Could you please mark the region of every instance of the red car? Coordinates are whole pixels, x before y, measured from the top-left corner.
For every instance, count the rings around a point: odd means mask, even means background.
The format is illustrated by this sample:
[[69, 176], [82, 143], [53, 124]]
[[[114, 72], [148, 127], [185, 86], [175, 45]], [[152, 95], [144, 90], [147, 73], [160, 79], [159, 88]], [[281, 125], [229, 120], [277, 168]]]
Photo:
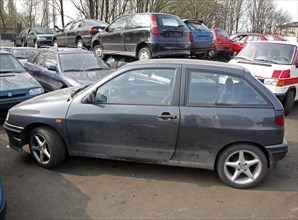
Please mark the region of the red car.
[[230, 39], [233, 41], [232, 46], [232, 50], [234, 54], [235, 54], [239, 53], [246, 44], [246, 43], [250, 41], [254, 41], [267, 40], [267, 37], [266, 39], [265, 35], [257, 33], [242, 33], [235, 35]]
[[268, 34], [264, 36], [268, 39], [266, 40], [277, 41], [288, 41], [288, 40], [281, 36], [276, 34]]
[[213, 28], [212, 30], [213, 34], [213, 38], [215, 46], [217, 50], [217, 52], [222, 54], [228, 59], [230, 59], [232, 54], [233, 54], [232, 47], [232, 41], [229, 37], [225, 30], [218, 28]]

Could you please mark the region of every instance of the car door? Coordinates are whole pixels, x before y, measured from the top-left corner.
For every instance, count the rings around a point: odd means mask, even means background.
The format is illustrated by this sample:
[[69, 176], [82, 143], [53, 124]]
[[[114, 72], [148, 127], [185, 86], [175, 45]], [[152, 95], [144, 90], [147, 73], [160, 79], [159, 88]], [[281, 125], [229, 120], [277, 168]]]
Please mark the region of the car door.
[[137, 47], [140, 42], [147, 42], [150, 37], [150, 15], [148, 14], [135, 14], [130, 17], [130, 19], [124, 31], [123, 29], [124, 41], [124, 51], [131, 54], [135, 55]]
[[73, 100], [66, 117], [66, 122], [67, 130], [71, 144], [71, 150], [81, 154], [123, 158], [130, 158], [148, 160], [169, 160], [174, 153], [179, 126], [179, 110], [178, 105], [180, 77], [180, 67], [175, 65], [171, 68], [159, 67], [148, 69], [144, 67], [139, 69], [125, 70], [119, 75], [102, 85], [94, 88], [95, 98], [98, 101], [94, 103], [85, 103], [81, 98]]
[[67, 38], [67, 46], [76, 46], [76, 42], [77, 30], [82, 24], [82, 22], [80, 19], [79, 21], [75, 22], [71, 28], [66, 32]]
[[56, 38], [59, 46], [67, 46], [68, 41], [67, 38], [67, 34], [70, 30], [71, 28], [74, 24], [74, 22], [69, 22], [62, 31], [56, 34], [55, 35]]
[[43, 52], [43, 50], [40, 50], [37, 55], [32, 60], [30, 57], [30, 62], [28, 59], [28, 61], [25, 65], [26, 70], [44, 87], [45, 85], [43, 81], [42, 72], [43, 68], [43, 64], [45, 61], [45, 56]]
[[107, 27], [105, 32], [101, 35], [100, 41], [103, 46], [104, 53], [107, 52], [109, 53], [114, 52], [120, 52], [124, 51], [124, 39], [123, 32], [125, 28], [126, 23], [129, 17], [130, 16], [124, 16], [120, 17], [113, 22]]

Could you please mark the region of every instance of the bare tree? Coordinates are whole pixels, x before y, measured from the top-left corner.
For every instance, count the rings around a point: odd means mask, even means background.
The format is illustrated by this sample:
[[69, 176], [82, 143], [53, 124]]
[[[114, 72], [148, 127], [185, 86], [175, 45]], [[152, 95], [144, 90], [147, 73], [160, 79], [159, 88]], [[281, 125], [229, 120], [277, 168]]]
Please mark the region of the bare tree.
[[59, 12], [61, 19], [61, 23], [63, 28], [65, 26], [64, 19], [64, 9], [63, 0], [52, 0], [52, 5], [55, 9], [56, 10]]
[[0, 27], [3, 27], [4, 30], [6, 27], [5, 20], [6, 14], [4, 8], [4, 0], [0, 0], [0, 13], [1, 25]]

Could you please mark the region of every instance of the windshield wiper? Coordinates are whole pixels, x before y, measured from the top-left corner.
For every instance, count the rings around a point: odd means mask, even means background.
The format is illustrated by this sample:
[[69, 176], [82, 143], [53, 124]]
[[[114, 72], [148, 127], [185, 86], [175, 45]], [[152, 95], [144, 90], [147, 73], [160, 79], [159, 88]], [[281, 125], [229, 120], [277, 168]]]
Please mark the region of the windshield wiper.
[[25, 71], [10, 70], [6, 71], [0, 71], [0, 73], [21, 73]]
[[102, 70], [104, 68], [96, 67], [98, 68], [93, 68], [85, 69], [82, 71], [91, 71]]
[[248, 61], [252, 61], [249, 59], [244, 57], [238, 56], [237, 57], [233, 58], [237, 60], [238, 59], [247, 60]]
[[276, 64], [280, 64], [277, 62], [272, 60], [260, 59], [255, 59], [252, 61], [258, 61], [270, 63]]
[[64, 72], [80, 72], [82, 70], [78, 69], [68, 69], [66, 70], [62, 71]]
[[78, 93], [87, 87], [89, 85], [85, 85], [85, 86], [79, 88], [73, 91], [72, 92], [70, 96], [71, 96], [72, 99], [77, 93]]

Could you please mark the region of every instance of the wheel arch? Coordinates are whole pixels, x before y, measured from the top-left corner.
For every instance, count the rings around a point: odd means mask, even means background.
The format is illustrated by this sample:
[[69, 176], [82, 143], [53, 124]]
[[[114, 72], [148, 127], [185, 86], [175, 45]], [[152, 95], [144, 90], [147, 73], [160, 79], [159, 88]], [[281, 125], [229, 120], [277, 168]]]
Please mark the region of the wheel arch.
[[138, 54], [141, 49], [145, 47], [149, 48], [150, 49], [147, 43], [143, 42], [141, 42], [141, 44], [140, 42], [136, 48], [135, 55], [135, 57], [138, 57]]
[[24, 131], [24, 135], [22, 139], [24, 140], [22, 144], [24, 145], [29, 144], [30, 140], [30, 134], [32, 130], [38, 127], [47, 127], [55, 131], [62, 139], [66, 147], [66, 151], [69, 155], [68, 144], [66, 137], [59, 132], [58, 131], [56, 128], [48, 124], [39, 122], [40, 123], [34, 123], [29, 125], [25, 127]]
[[100, 41], [97, 39], [95, 40], [92, 42], [91, 41], [92, 46], [91, 44], [92, 50], [93, 50], [95, 46], [100, 45], [101, 45]]
[[238, 141], [240, 142], [237, 142], [231, 143], [227, 145], [220, 149], [220, 150], [217, 154], [215, 160], [214, 166], [214, 170], [216, 170], [217, 165], [218, 161], [219, 158], [223, 151], [224, 152], [227, 148], [237, 145], [241, 145], [248, 144], [257, 148], [261, 150], [264, 154], [266, 158], [267, 162], [267, 166], [270, 167], [270, 158], [268, 152], [265, 148], [265, 147], [259, 144], [252, 142]]

